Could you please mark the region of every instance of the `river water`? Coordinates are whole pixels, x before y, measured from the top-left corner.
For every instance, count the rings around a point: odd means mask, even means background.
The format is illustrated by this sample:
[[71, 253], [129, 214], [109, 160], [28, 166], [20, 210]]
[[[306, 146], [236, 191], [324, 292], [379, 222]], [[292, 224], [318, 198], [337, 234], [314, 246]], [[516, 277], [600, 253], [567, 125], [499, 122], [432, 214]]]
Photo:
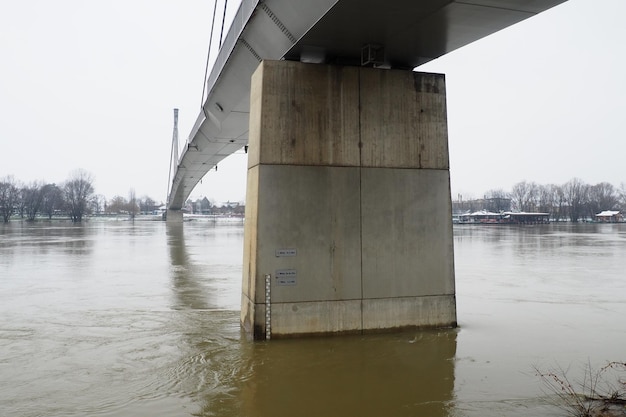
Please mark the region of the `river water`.
[[458, 225], [454, 234], [459, 329], [253, 343], [241, 333], [239, 323], [243, 234], [242, 223], [197, 221], [172, 226], [161, 222], [91, 221], [83, 225], [54, 222], [0, 224], [0, 415], [13, 417], [56, 416], [260, 416], [429, 416], [563, 416], [563, 411], [551, 405], [551, 392], [543, 388], [534, 368], [545, 370], [563, 368], [572, 380], [584, 377], [584, 366], [600, 367], [608, 360], [626, 360], [626, 224], [547, 225], [528, 227]]

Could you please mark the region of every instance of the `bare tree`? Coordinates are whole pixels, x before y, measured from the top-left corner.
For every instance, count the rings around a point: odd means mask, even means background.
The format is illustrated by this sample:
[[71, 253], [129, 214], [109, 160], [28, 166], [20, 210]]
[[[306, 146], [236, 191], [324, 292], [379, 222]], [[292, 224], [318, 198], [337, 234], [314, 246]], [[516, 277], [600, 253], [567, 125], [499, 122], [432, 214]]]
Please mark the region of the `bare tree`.
[[22, 187], [21, 192], [21, 197], [22, 203], [26, 213], [27, 219], [31, 221], [35, 220], [36, 215], [38, 214], [42, 207], [43, 199], [43, 187], [42, 183], [33, 182], [29, 185]]
[[128, 204], [127, 200], [123, 197], [118, 195], [113, 197], [107, 204], [107, 213], [118, 214], [126, 212]]
[[2, 216], [4, 222], [7, 223], [14, 211], [15, 207], [18, 202], [19, 198], [19, 189], [15, 180], [12, 176], [8, 176], [0, 180], [0, 213]]
[[25, 186], [18, 186], [18, 199], [16, 203], [15, 208], [19, 217], [23, 219], [25, 217], [26, 207], [26, 201], [24, 197], [25, 192], [24, 187]]
[[155, 201], [156, 200], [154, 200], [148, 196], [144, 196], [143, 198], [139, 199], [139, 204], [140, 212], [151, 212], [155, 210], [157, 205]]
[[492, 212], [496, 212], [507, 211], [511, 210], [511, 197], [509, 193], [501, 189], [494, 189], [486, 192], [484, 197], [485, 203], [485, 209]]
[[84, 215], [87, 211], [88, 206], [88, 202], [94, 191], [92, 175], [81, 169], [72, 172], [69, 180], [65, 183], [63, 187], [68, 210], [73, 222], [81, 222]]
[[603, 210], [612, 210], [618, 207], [619, 201], [618, 193], [612, 184], [606, 182], [602, 182], [589, 187], [589, 215], [593, 216]]
[[537, 195], [537, 207], [539, 212], [550, 213], [554, 213], [555, 209], [557, 197], [556, 196], [557, 193], [556, 186], [552, 184], [546, 185], [539, 185], [537, 189], [538, 190]]
[[132, 187], [129, 191], [129, 197], [128, 201], [127, 210], [130, 216], [133, 221], [137, 214], [139, 209], [135, 191]]
[[538, 187], [534, 182], [529, 182], [523, 181], [514, 185], [512, 189], [511, 195], [513, 204], [519, 211], [526, 212], [530, 212], [535, 211], [535, 201], [537, 193]]
[[104, 195], [100, 194], [96, 195], [95, 195], [91, 198], [90, 203], [92, 213], [102, 213], [104, 210], [106, 206], [106, 199]]
[[53, 183], [54, 184], [47, 184], [42, 187], [42, 212], [47, 215], [49, 219], [51, 219], [56, 210], [60, 210], [64, 204], [64, 197], [63, 192], [57, 185]]
[[585, 207], [588, 201], [588, 185], [578, 178], [574, 178], [563, 185], [563, 190], [567, 203], [569, 206], [569, 213], [570, 221], [577, 222], [584, 215]]
[[557, 185], [553, 185], [555, 204], [555, 217], [557, 221], [566, 220], [567, 216], [567, 199], [564, 191], [564, 187]]
[[616, 192], [618, 197], [618, 202], [621, 208], [621, 209], [626, 211], [626, 183], [622, 182]]

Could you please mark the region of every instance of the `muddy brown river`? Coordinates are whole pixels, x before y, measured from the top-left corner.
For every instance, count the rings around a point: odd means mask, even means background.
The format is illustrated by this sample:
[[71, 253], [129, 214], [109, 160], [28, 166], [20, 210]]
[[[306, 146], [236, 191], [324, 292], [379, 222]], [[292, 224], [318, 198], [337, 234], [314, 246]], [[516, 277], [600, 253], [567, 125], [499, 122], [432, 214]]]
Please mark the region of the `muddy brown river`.
[[572, 381], [584, 377], [584, 366], [600, 367], [610, 360], [626, 360], [626, 224], [556, 224], [528, 227], [457, 225], [454, 229], [455, 259], [459, 329], [416, 331], [392, 334], [261, 342], [248, 341], [239, 329], [243, 228], [240, 221], [194, 221], [171, 227], [161, 222], [90, 221], [82, 225], [58, 222], [0, 224], [0, 415], [13, 417], [58, 416], [170, 417], [175, 416], [262, 416], [283, 417], [306, 416], [433, 416], [559, 416], [565, 413], [556, 407], [533, 369], [565, 369]]

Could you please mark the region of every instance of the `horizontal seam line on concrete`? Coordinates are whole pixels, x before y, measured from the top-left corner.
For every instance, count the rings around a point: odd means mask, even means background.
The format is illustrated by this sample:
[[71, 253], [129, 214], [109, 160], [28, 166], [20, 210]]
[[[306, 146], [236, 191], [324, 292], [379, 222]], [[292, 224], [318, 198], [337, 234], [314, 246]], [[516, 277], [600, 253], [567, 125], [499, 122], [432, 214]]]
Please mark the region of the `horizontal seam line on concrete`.
[[343, 164], [339, 165], [319, 164], [304, 164], [300, 163], [296, 164], [292, 163], [282, 163], [278, 162], [266, 163], [261, 162], [253, 165], [251, 167], [260, 165], [267, 166], [291, 166], [314, 167], [320, 167], [353, 168], [366, 168], [389, 169], [414, 170], [422, 170], [445, 171], [449, 171], [449, 168], [437, 168], [403, 167], [393, 167], [361, 165], [351, 165]]
[[455, 294], [451, 293], [449, 294], [435, 294], [431, 295], [409, 296], [394, 296], [386, 297], [364, 298], [355, 298], [332, 300], [322, 300], [324, 299], [317, 300], [295, 301], [285, 302], [273, 301], [271, 305], [284, 304], [293, 304], [316, 303], [332, 303], [350, 301], [356, 301], [379, 300], [402, 299], [429, 298], [430, 297], [444, 297], [454, 296]]

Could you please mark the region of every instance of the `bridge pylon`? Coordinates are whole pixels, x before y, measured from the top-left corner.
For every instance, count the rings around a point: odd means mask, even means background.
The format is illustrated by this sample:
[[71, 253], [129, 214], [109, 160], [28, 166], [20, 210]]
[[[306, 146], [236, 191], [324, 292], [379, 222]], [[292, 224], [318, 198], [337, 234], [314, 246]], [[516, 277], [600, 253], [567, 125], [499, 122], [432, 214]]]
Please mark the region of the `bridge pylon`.
[[178, 130], [178, 117], [179, 109], [175, 108], [173, 110], [174, 114], [174, 118], [171, 149], [169, 173], [168, 178], [167, 201], [166, 205], [165, 220], [171, 223], [183, 222], [183, 214], [181, 210], [170, 210], [169, 205], [171, 196], [172, 174], [175, 173], [179, 162], [179, 153]]

